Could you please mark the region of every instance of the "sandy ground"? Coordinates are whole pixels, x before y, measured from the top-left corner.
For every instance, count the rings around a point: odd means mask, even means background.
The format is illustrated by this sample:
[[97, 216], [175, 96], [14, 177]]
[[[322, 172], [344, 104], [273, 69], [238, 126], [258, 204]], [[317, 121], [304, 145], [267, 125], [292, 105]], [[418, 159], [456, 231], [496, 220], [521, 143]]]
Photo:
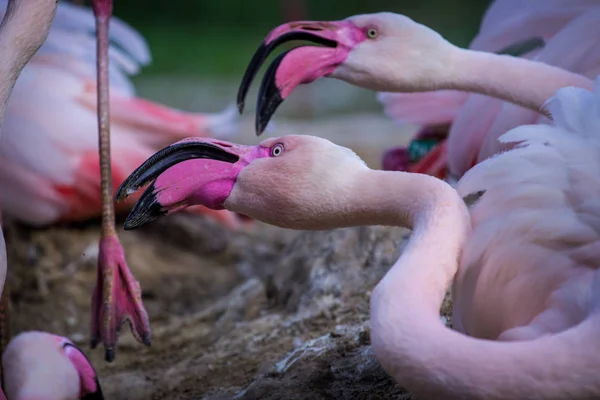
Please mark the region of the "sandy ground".
[[[14, 334], [24, 330], [40, 329], [68, 336], [81, 345], [96, 366], [107, 399], [333, 399], [411, 398], [383, 372], [370, 352], [369, 341], [368, 302], [370, 290], [398, 256], [409, 232], [399, 228], [367, 227], [318, 232], [289, 231], [260, 224], [245, 232], [231, 232], [201, 217], [180, 214], [165, 218], [136, 231], [120, 233], [130, 267], [142, 286], [144, 303], [150, 316], [153, 337], [151, 348], [146, 348], [134, 341], [128, 329], [124, 329], [119, 340], [116, 360], [111, 365], [103, 361], [103, 349], [90, 350], [88, 345], [90, 296], [94, 285], [99, 224], [93, 221], [85, 224], [38, 229], [7, 223], [6, 233], [9, 256], [9, 278]], [[277, 119], [276, 134], [295, 133], [320, 135], [352, 148], [373, 167], [377, 168], [382, 149], [407, 142], [411, 130], [399, 128], [379, 113], [305, 122], [293, 122]], [[250, 120], [245, 120], [242, 142], [255, 143]]]

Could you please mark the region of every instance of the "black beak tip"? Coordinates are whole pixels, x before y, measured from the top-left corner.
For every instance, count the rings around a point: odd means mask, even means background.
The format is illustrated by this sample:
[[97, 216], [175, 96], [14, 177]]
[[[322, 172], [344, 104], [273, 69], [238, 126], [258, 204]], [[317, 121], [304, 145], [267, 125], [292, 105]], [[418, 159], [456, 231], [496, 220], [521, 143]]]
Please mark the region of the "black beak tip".
[[115, 195], [115, 202], [119, 202], [125, 200], [125, 197], [126, 199], [128, 195], [127, 191], [128, 187], [125, 186], [129, 186], [124, 184], [127, 182], [123, 182], [123, 183], [118, 189]]
[[142, 213], [130, 213], [124, 223], [124, 230], [133, 230], [138, 228], [158, 218], [160, 216], [154, 216], [147, 212]]
[[145, 224], [157, 219], [162, 216], [166, 215], [166, 212], [156, 197], [154, 184], [151, 184], [137, 202], [127, 217], [124, 223], [124, 230], [132, 230], [140, 227]]
[[268, 123], [278, 107], [282, 104], [283, 100], [280, 88], [277, 85], [275, 77], [280, 64], [287, 54], [296, 49], [295, 49], [289, 50], [277, 56], [268, 68], [263, 77], [258, 93], [255, 123], [256, 135], [259, 136], [263, 133]]
[[257, 137], [262, 135], [263, 134], [267, 124], [268, 124], [268, 121], [260, 120], [261, 121], [257, 121], [256, 130], [256, 135]]

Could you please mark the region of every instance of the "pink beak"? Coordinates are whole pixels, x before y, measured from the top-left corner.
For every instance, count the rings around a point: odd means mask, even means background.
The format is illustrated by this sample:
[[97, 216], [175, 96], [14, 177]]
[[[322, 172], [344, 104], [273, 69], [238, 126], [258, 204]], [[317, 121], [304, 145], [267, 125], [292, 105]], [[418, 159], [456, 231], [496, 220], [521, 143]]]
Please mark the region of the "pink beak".
[[[271, 31], [257, 49], [245, 72], [237, 94], [237, 102], [240, 115], [243, 111], [246, 97], [251, 83], [268, 56], [278, 47], [287, 42], [298, 40], [308, 41], [324, 47], [301, 45], [285, 52], [276, 57], [266, 71], [259, 89], [256, 111], [255, 127], [257, 136], [261, 134], [278, 107], [293, 91], [298, 85], [310, 83], [319, 78], [329, 76], [346, 60], [353, 48], [367, 38], [365, 30], [355, 25], [349, 20], [339, 21], [295, 21], [280, 25]], [[521, 55], [541, 46], [545, 43], [540, 38], [534, 37], [514, 44], [498, 52], [504, 54]]]
[[242, 113], [245, 105], [245, 98], [252, 82], [258, 71], [269, 55], [279, 46], [290, 41], [303, 40], [315, 43], [324, 47], [303, 45], [287, 51], [276, 57], [267, 70], [261, 83], [258, 96], [256, 112], [256, 130], [257, 136], [261, 134], [279, 105], [284, 101], [299, 84], [307, 84], [317, 79], [330, 74], [342, 63], [346, 60], [352, 48], [366, 38], [364, 32], [348, 21], [319, 22], [315, 21], [297, 21], [281, 25], [271, 31], [256, 51], [247, 68], [238, 91], [237, 100], [239, 112]]
[[69, 340], [65, 340], [62, 345], [63, 349], [74, 365], [79, 373], [82, 383], [82, 391], [80, 400], [104, 400], [103, 393], [95, 369], [83, 351], [76, 346]]
[[255, 159], [269, 156], [271, 149], [261, 146], [245, 146], [208, 138], [199, 137], [184, 139], [157, 152], [130, 174], [121, 185], [116, 194], [116, 201], [120, 201], [144, 186], [149, 185], [132, 209], [124, 224], [126, 230], [135, 229], [162, 216], [176, 212], [193, 205], [202, 205], [215, 210], [224, 209], [223, 204], [229, 195], [241, 170]]

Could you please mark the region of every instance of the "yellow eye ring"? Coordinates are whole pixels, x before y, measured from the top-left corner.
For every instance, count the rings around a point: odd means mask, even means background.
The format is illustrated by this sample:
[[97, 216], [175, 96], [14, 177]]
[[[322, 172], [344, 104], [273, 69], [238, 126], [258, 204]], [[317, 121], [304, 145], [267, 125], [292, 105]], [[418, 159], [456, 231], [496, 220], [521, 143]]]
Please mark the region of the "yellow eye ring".
[[371, 39], [375, 39], [378, 35], [378, 33], [376, 29], [374, 28], [369, 28], [367, 31], [367, 37]]

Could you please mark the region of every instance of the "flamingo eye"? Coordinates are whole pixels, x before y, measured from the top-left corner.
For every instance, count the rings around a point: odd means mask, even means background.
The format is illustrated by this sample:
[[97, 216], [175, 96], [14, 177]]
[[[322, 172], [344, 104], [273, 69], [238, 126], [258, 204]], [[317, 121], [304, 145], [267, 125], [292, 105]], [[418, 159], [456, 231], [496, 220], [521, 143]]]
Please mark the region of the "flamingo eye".
[[371, 39], [375, 39], [378, 35], [378, 31], [374, 28], [369, 28], [367, 31], [367, 37]]
[[283, 144], [279, 143], [275, 145], [274, 145], [271, 150], [271, 156], [273, 157], [277, 157], [284, 153], [284, 148]]

